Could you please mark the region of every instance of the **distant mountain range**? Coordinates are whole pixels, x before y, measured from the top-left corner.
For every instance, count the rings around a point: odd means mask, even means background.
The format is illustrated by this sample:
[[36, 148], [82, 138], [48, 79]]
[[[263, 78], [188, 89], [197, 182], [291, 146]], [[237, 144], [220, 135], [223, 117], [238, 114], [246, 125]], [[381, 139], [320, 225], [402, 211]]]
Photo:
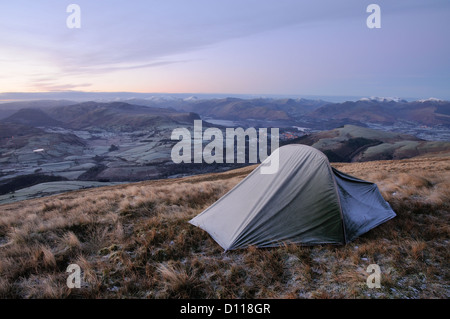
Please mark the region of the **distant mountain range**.
[[328, 104], [321, 107], [308, 114], [308, 116], [317, 119], [329, 119], [333, 120], [349, 119], [362, 122], [366, 122], [392, 124], [398, 121], [410, 121], [426, 125], [443, 125], [450, 126], [450, 102], [432, 99], [410, 102], [403, 100], [397, 100], [363, 99], [355, 102], [349, 102]]
[[332, 122], [331, 127], [338, 123], [345, 124], [349, 122], [358, 123], [372, 123], [393, 124], [400, 121], [414, 122], [423, 125], [443, 125], [450, 126], [450, 102], [432, 99], [412, 102], [398, 99], [385, 99], [376, 98], [338, 103], [331, 103], [321, 100], [293, 99], [280, 99], [276, 100], [266, 99], [255, 99], [247, 100], [231, 98], [208, 101], [197, 101], [184, 104], [180, 109], [195, 112], [204, 117], [216, 118], [232, 120], [246, 120], [255, 119], [271, 121], [285, 121], [289, 123], [298, 122], [302, 123], [315, 122]]
[[198, 115], [191, 112], [182, 112], [167, 108], [163, 108], [142, 106], [119, 102], [104, 103], [94, 102], [86, 102], [78, 104], [50, 106], [43, 106], [40, 104], [34, 108], [24, 108], [1, 120], [4, 123], [12, 123], [26, 125], [34, 127], [59, 127], [73, 129], [101, 129], [117, 131], [131, 131], [165, 125], [171, 125], [192, 124], [194, 120], [200, 118]]
[[329, 103], [321, 100], [293, 99], [253, 99], [247, 100], [235, 98], [224, 98], [226, 99], [203, 100], [186, 103], [180, 109], [187, 110], [198, 113], [203, 116], [231, 120], [246, 120], [250, 119], [267, 120], [275, 121], [280, 120], [290, 121], [306, 114], [324, 105]]
[[[125, 102], [88, 102], [78, 103], [65, 100], [49, 101], [16, 102], [0, 104], [0, 119], [9, 122], [25, 124], [29, 121], [33, 122], [58, 121], [52, 124], [63, 123], [71, 128], [83, 129], [95, 126], [127, 130], [148, 125], [156, 125], [160, 123], [186, 123], [198, 118], [230, 120], [235, 121], [249, 121], [256, 120], [268, 122], [274, 121], [286, 125], [305, 125], [318, 129], [328, 129], [347, 124], [364, 125], [368, 123], [393, 124], [401, 122], [409, 122], [427, 126], [442, 125], [450, 127], [450, 102], [436, 99], [410, 101], [394, 98], [367, 98], [339, 103], [332, 103], [319, 99], [283, 99], [261, 98], [247, 99], [231, 97], [210, 99], [184, 98], [168, 98], [158, 97], [145, 99], [133, 98], [129, 99]], [[47, 118], [42, 114], [32, 113], [30, 109], [39, 109], [45, 112], [51, 119]], [[13, 114], [21, 109], [26, 109], [17, 114]]]
[[[125, 102], [134, 100], [157, 101], [202, 100], [221, 99], [230, 97], [244, 99], [256, 99], [261, 98], [280, 99], [289, 98], [296, 99], [300, 98], [311, 99], [320, 99], [332, 102], [341, 102], [353, 100], [358, 100], [364, 96], [347, 96], [341, 95], [337, 96], [327, 95], [282, 94], [246, 94], [214, 93], [149, 93], [127, 92], [95, 92], [73, 91], [55, 91], [53, 92], [12, 92], [0, 93], [0, 102], [25, 101], [48, 100], [56, 101], [63, 100], [69, 100], [78, 103], [89, 101], [105, 102], [120, 101]], [[412, 97], [407, 100], [417, 100]]]

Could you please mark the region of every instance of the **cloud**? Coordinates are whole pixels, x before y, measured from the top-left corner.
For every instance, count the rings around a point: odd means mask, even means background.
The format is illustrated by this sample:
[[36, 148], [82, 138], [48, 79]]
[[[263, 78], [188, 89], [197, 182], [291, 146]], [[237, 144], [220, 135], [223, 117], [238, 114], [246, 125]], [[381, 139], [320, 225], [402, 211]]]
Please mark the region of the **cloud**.
[[146, 63], [133, 64], [127, 63], [118, 63], [107, 65], [99, 65], [77, 66], [73, 66], [73, 65], [65, 67], [63, 70], [66, 75], [94, 74], [102, 74], [110, 72], [121, 71], [126, 70], [141, 69], [157, 67], [173, 64], [181, 63], [185, 63], [189, 61], [177, 61], [158, 61]]
[[63, 91], [73, 90], [77, 90], [88, 87], [92, 86], [92, 84], [91, 83], [71, 84], [63, 84], [47, 81], [41, 81], [37, 80], [39, 81], [33, 81], [31, 85], [34, 90], [50, 92]]
[[[200, 0], [135, 0], [128, 2], [120, 0], [77, 0], [82, 12], [81, 29], [67, 29], [65, 22], [67, 5], [56, 0], [29, 1], [19, 0], [0, 2], [0, 36], [2, 43], [0, 54], [0, 86], [13, 90], [23, 83], [34, 88], [49, 90], [79, 89], [83, 87], [104, 88], [111, 83], [117, 88], [140, 82], [140, 90], [173, 88], [190, 89], [195, 80], [201, 88], [215, 84], [214, 91], [237, 87], [234, 70], [238, 68], [242, 85], [255, 90], [275, 88], [297, 90], [304, 85], [302, 71], [309, 71], [308, 83], [315, 74], [316, 80], [306, 90], [325, 87], [349, 89], [343, 86], [343, 79], [348, 78], [359, 85], [371, 86], [370, 82], [358, 81], [358, 76], [371, 74], [380, 82], [396, 73], [403, 75], [412, 70], [422, 75], [424, 62], [428, 60], [427, 69], [444, 73], [449, 69], [441, 56], [448, 56], [449, 46], [444, 40], [449, 23], [437, 18], [435, 12], [448, 15], [449, 0], [418, 0], [400, 1], [378, 0], [383, 12], [383, 28], [377, 32], [368, 33], [365, 23], [367, 2], [356, 0], [339, 1], [333, 0], [230, 0], [222, 1]], [[438, 38], [443, 44], [438, 45]]]
[[[313, 5], [308, 1], [289, 0], [279, 1], [264, 1], [248, 0], [244, 2], [235, 0], [223, 1], [196, 0], [184, 1], [147, 1], [138, 0], [128, 3], [121, 1], [94, 1], [78, 0], [82, 12], [82, 29], [68, 29], [63, 22], [66, 15], [65, 10], [60, 12], [63, 7], [51, 1], [45, 1], [41, 4], [28, 4], [28, 9], [33, 11], [35, 15], [28, 16], [12, 6], [5, 7], [4, 14], [0, 18], [5, 26], [0, 32], [5, 47], [12, 47], [15, 52], [33, 52], [45, 63], [49, 63], [60, 69], [61, 73], [113, 72], [119, 70], [144, 68], [179, 63], [179, 61], [169, 61], [172, 56], [203, 49], [231, 39], [247, 37], [252, 35], [311, 21], [332, 18], [343, 18], [349, 14], [347, 3], [339, 7], [339, 13], [336, 12], [336, 6], [332, 0], [322, 0], [320, 5]], [[8, 10], [10, 16], [15, 15], [14, 19], [8, 18]]]

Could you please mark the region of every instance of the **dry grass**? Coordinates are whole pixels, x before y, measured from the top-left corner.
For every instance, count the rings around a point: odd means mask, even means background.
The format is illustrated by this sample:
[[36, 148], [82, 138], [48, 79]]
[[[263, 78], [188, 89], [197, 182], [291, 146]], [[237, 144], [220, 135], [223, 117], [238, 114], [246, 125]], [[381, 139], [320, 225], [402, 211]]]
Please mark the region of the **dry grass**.
[[[309, 247], [289, 245], [274, 249], [251, 248], [226, 253], [203, 231], [186, 222], [219, 198], [251, 171], [252, 167], [219, 174], [211, 174], [181, 179], [148, 182], [74, 192], [41, 199], [37, 199], [0, 206], [0, 298], [449, 298], [449, 263], [450, 158], [432, 158], [333, 165], [340, 170], [377, 183], [382, 193], [397, 213], [397, 217], [345, 246], [326, 245]], [[77, 263], [82, 268], [82, 288], [70, 289], [66, 287], [67, 265]], [[382, 273], [380, 289], [369, 289], [366, 284], [367, 266], [373, 263], [380, 265]]]

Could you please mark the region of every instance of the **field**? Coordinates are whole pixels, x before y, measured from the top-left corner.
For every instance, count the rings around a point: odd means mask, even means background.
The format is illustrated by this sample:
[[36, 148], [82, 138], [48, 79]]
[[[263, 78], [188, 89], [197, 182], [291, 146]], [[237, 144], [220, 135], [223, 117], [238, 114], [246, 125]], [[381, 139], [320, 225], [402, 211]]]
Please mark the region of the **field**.
[[[222, 248], [205, 232], [189, 224], [189, 220], [213, 203], [249, 173], [255, 167], [248, 167], [217, 174], [208, 174], [178, 179], [152, 181], [75, 191], [50, 197], [28, 200], [0, 206], [0, 298], [443, 298], [450, 298], [449, 279], [450, 157], [432, 157], [403, 160], [340, 164], [332, 165], [349, 174], [377, 183], [384, 197], [398, 216], [345, 246], [322, 245], [318, 246], [286, 245], [280, 248], [266, 249], [251, 248], [224, 253]], [[68, 264], [79, 264], [82, 271], [82, 284], [80, 289], [69, 289], [66, 284]], [[366, 270], [370, 264], [378, 264], [381, 269], [381, 288], [368, 288], [366, 281], [369, 274]]]

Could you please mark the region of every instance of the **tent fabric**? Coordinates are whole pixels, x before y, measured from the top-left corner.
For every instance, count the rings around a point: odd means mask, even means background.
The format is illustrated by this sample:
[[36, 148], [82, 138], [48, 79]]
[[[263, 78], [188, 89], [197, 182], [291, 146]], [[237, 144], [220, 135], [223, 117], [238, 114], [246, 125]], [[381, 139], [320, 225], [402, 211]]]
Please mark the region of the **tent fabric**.
[[390, 206], [383, 198], [380, 193], [376, 184], [364, 181], [348, 175], [333, 168], [339, 192], [343, 214], [346, 233], [346, 241], [352, 241], [369, 230], [387, 221], [396, 216]]
[[[279, 246], [285, 243], [310, 244], [345, 244], [395, 216], [388, 203], [384, 200], [375, 184], [355, 178], [332, 168], [326, 156], [321, 152], [311, 147], [303, 145], [287, 145], [278, 149], [251, 173], [232, 189], [212, 205], [189, 222], [205, 230], [226, 250], [231, 250], [250, 246], [265, 247]], [[278, 172], [271, 174], [263, 174], [261, 170], [275, 160], [275, 154], [278, 158]]]

